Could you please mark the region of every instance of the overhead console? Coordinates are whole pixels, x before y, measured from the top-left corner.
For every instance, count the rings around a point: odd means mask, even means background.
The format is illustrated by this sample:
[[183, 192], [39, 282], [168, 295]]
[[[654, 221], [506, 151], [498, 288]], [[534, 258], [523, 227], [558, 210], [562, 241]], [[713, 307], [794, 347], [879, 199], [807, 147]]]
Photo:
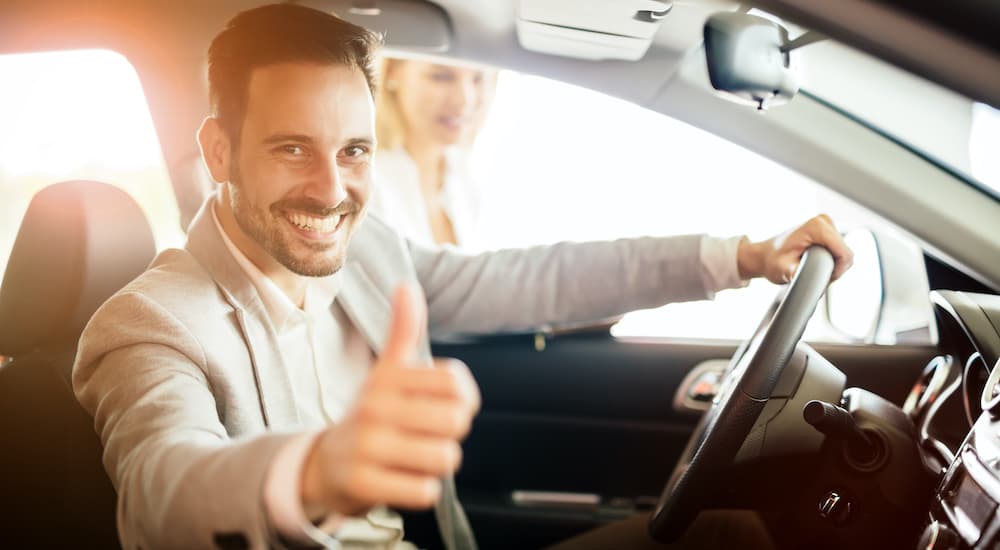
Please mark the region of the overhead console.
[[520, 0], [517, 23], [517, 35], [522, 48], [536, 52], [592, 60], [615, 59], [634, 61], [642, 58], [649, 48], [662, 20], [672, 10], [673, 0], [623, 0], [612, 2], [605, 0]]

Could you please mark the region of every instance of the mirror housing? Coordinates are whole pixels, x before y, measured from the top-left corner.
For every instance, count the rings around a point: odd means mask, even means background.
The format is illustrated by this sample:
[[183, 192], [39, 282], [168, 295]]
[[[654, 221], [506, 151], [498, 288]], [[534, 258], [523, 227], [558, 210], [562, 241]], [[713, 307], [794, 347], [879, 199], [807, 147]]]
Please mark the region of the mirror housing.
[[704, 27], [705, 51], [710, 80], [714, 88], [724, 93], [725, 97], [754, 106], [761, 110], [770, 106], [783, 104], [792, 98], [799, 89], [798, 78], [791, 64], [791, 54], [786, 48], [789, 44], [788, 30], [780, 25], [763, 17], [741, 13], [724, 12], [715, 14], [708, 18]]
[[885, 345], [904, 344], [924, 344], [937, 342], [937, 335], [934, 314], [928, 298], [930, 290], [923, 252], [912, 240], [887, 227], [876, 230], [860, 228], [846, 233], [845, 240], [855, 253], [854, 266], [828, 288], [824, 303], [827, 322], [832, 329], [854, 342]]
[[825, 307], [827, 319], [831, 326], [854, 341], [869, 343], [874, 341], [881, 316], [884, 299], [883, 275], [878, 245], [875, 235], [866, 229], [856, 229], [845, 234], [844, 240], [854, 253], [854, 265], [828, 287], [825, 299]]

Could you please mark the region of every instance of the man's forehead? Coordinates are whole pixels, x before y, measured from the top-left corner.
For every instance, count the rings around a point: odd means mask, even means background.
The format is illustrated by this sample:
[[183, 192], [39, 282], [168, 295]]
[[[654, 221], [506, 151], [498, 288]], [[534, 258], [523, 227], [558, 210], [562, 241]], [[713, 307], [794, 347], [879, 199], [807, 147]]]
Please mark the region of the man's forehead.
[[251, 73], [247, 93], [246, 123], [267, 131], [277, 126], [301, 126], [330, 131], [329, 125], [333, 123], [343, 126], [345, 131], [354, 133], [368, 131], [373, 127], [374, 109], [371, 92], [364, 74], [359, 69], [339, 64], [301, 63], [278, 63], [255, 68]]

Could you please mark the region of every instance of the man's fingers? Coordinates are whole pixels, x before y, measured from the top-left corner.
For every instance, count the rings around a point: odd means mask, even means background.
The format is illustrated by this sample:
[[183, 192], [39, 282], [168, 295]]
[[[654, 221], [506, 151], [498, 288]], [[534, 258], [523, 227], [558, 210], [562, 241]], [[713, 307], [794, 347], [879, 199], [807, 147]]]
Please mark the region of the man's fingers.
[[470, 429], [473, 416], [478, 412], [481, 402], [479, 390], [474, 379], [463, 362], [453, 359], [436, 359], [434, 368], [412, 368], [404, 366], [385, 366], [372, 372], [372, 385], [364, 398], [359, 401], [357, 411], [366, 419], [391, 424], [397, 428], [457, 439], [464, 438]]
[[786, 283], [791, 282], [798, 269], [800, 261], [799, 257], [794, 257], [790, 259], [782, 270], [782, 274], [783, 282]]
[[360, 412], [365, 418], [390, 424], [397, 429], [423, 435], [450, 438], [457, 441], [462, 439], [470, 432], [474, 411], [468, 403], [449, 398], [442, 399], [423, 396], [404, 396], [384, 393], [375, 395], [360, 408]]
[[401, 432], [391, 428], [384, 427], [368, 430], [358, 441], [358, 451], [364, 461], [380, 465], [387, 468], [403, 470], [415, 474], [441, 477], [452, 474], [457, 470], [461, 461], [462, 453], [460, 445], [454, 439], [418, 435], [408, 432]]
[[451, 375], [455, 388], [458, 392], [460, 398], [471, 407], [473, 414], [478, 413], [481, 406], [481, 396], [478, 385], [465, 363], [457, 359], [447, 358], [439, 358], [434, 360], [435, 369], [445, 371]]
[[465, 364], [456, 359], [434, 359], [434, 368], [414, 368], [416, 363], [406, 363], [389, 365], [371, 374], [371, 380], [374, 385], [385, 388], [393, 388], [404, 393], [425, 394], [430, 396], [449, 397], [478, 402], [479, 398], [478, 387]]
[[830, 251], [835, 261], [835, 265], [831, 280], [836, 280], [853, 264], [853, 253], [846, 244], [829, 216], [825, 214], [820, 214], [810, 220], [793, 233], [782, 245], [782, 252], [779, 256], [778, 277], [784, 282], [789, 282], [793, 277], [799, 266], [801, 256], [811, 245], [821, 245]]
[[441, 481], [436, 477], [411, 473], [372, 465], [363, 465], [355, 468], [349, 473], [344, 485], [344, 495], [349, 501], [361, 503], [367, 507], [380, 504], [413, 510], [431, 508], [441, 496]]
[[413, 361], [421, 341], [426, 325], [426, 304], [421, 292], [414, 284], [405, 283], [398, 286], [393, 296], [392, 307], [392, 319], [387, 340], [380, 358], [379, 364], [403, 365]]
[[819, 221], [819, 232], [815, 239], [816, 243], [824, 246], [830, 251], [834, 258], [835, 262], [835, 267], [832, 276], [832, 280], [838, 279], [853, 263], [853, 253], [848, 246], [828, 215], [824, 214], [820, 214], [817, 218]]

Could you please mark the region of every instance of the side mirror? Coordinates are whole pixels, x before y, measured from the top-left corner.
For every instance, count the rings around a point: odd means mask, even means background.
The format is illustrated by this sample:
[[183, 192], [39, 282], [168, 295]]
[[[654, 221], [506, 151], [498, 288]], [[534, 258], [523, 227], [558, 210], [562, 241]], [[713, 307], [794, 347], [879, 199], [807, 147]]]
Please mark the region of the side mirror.
[[755, 106], [762, 110], [769, 106], [785, 103], [793, 97], [799, 88], [798, 78], [791, 64], [788, 30], [769, 19], [744, 13], [725, 12], [712, 15], [705, 23], [704, 34], [706, 57], [710, 79], [714, 88], [724, 93], [728, 98]]
[[936, 328], [928, 296], [930, 292], [923, 252], [913, 241], [886, 228], [874, 233], [866, 229], [853, 230], [845, 236], [845, 240], [855, 253], [854, 266], [828, 288], [824, 304], [828, 323], [833, 329], [857, 342], [880, 344], [895, 344], [906, 343], [923, 344], [936, 341]]
[[838, 331], [857, 341], [873, 342], [877, 330], [883, 302], [883, 279], [877, 243], [873, 234], [866, 230], [854, 230], [845, 235], [844, 240], [854, 253], [854, 264], [841, 278], [831, 284], [827, 290], [825, 301], [827, 318], [831, 326]]

